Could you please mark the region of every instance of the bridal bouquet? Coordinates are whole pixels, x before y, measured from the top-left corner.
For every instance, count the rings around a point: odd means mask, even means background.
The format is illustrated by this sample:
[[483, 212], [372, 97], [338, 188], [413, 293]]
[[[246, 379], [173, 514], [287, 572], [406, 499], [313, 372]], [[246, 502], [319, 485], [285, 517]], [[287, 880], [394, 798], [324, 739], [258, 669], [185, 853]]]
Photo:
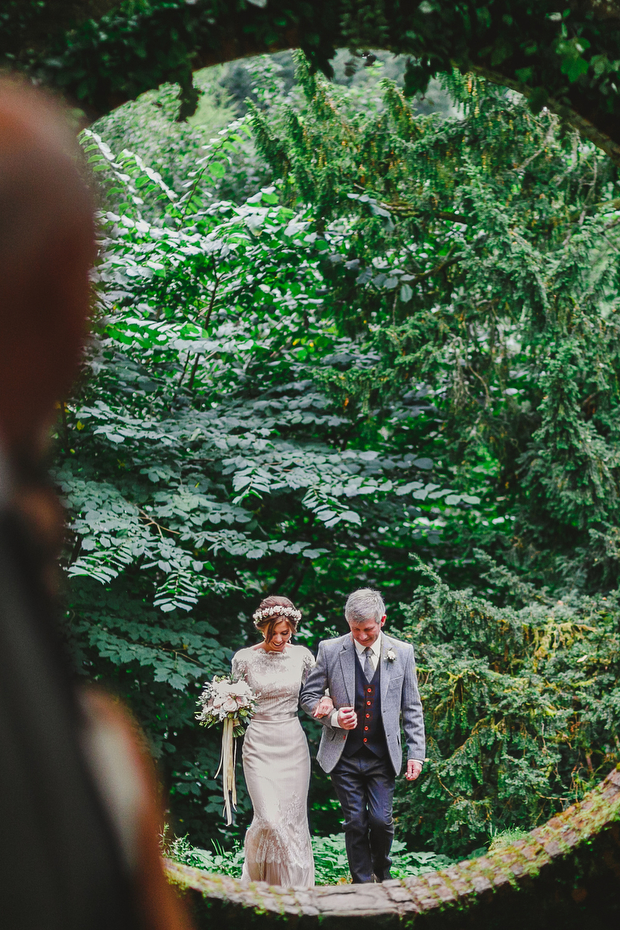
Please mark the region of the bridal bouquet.
[[202, 710], [195, 717], [201, 725], [208, 727], [223, 724], [221, 758], [215, 778], [222, 772], [223, 781], [224, 809], [227, 825], [232, 824], [232, 810], [236, 808], [237, 799], [235, 778], [236, 752], [235, 738], [242, 735], [255, 710], [256, 698], [249, 685], [243, 680], [235, 681], [225, 676], [215, 676], [212, 682], [206, 682], [198, 702]]

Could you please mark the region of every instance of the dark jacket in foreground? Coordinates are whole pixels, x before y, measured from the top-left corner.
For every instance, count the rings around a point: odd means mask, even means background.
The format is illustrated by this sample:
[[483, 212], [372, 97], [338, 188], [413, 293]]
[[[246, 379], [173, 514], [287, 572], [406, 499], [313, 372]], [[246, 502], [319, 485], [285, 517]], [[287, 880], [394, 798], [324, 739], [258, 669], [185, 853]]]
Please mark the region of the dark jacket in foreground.
[[86, 763], [82, 742], [84, 724], [59, 636], [53, 611], [41, 583], [37, 554], [18, 518], [11, 511], [0, 507], [0, 826], [0, 925], [7, 930], [128, 930], [139, 927], [119, 843]]

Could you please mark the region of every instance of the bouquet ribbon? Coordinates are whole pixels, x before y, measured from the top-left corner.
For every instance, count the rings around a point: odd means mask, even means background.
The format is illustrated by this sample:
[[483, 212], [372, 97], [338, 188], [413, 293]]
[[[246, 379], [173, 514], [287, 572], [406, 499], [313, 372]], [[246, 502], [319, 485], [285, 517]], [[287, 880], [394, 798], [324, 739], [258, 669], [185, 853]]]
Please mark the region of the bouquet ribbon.
[[236, 742], [234, 736], [234, 718], [226, 717], [223, 723], [222, 742], [220, 761], [215, 778], [222, 772], [222, 778], [224, 802], [224, 811], [227, 826], [232, 824], [232, 811], [236, 809], [237, 799], [235, 775], [236, 763]]

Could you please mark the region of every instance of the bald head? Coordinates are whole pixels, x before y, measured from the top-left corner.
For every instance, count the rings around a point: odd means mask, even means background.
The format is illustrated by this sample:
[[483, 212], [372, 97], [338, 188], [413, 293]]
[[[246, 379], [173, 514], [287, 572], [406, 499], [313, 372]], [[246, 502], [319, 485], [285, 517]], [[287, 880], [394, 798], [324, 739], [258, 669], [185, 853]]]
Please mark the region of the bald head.
[[85, 333], [89, 307], [88, 272], [94, 256], [92, 210], [87, 188], [79, 173], [79, 148], [60, 108], [41, 93], [28, 86], [4, 78], [0, 82], [0, 437], [10, 454], [29, 454], [39, 443], [43, 432], [52, 421], [55, 403], [66, 394], [74, 377]]

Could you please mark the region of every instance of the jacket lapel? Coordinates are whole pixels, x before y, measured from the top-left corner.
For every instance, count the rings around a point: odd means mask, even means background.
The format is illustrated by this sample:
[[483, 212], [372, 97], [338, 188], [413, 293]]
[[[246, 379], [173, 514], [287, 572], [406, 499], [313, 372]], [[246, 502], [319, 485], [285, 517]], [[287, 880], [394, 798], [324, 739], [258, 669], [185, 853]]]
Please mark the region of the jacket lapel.
[[340, 660], [344, 683], [350, 707], [355, 705], [355, 663], [356, 659], [355, 650], [352, 639], [349, 635], [345, 640], [340, 655]]
[[379, 661], [381, 670], [380, 681], [382, 708], [386, 708], [386, 699], [393, 663], [386, 661], [386, 654], [390, 647], [390, 644], [385, 634], [381, 631], [381, 649]]

